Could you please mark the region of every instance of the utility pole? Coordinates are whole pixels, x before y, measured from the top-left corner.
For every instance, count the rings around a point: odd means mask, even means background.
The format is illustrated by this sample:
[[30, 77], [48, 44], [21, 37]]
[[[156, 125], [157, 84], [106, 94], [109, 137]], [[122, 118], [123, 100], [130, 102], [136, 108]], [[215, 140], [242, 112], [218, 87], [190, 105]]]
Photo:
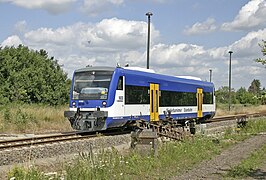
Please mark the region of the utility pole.
[[228, 53], [230, 54], [229, 63], [229, 112], [231, 109], [231, 58], [233, 51], [229, 51]]
[[210, 71], [210, 82], [212, 82], [212, 69], [208, 70]]
[[148, 33], [147, 48], [147, 69], [149, 69], [149, 56], [150, 42], [150, 18], [153, 14], [151, 12], [147, 12], [146, 15], [148, 18]]

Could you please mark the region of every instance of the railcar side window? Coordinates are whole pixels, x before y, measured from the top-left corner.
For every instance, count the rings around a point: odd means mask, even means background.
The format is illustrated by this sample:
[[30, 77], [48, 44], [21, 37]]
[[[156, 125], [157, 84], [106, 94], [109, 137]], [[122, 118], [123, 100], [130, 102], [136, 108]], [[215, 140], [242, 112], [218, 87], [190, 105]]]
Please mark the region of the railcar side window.
[[174, 106], [196, 106], [197, 104], [196, 97], [196, 93], [190, 92], [183, 92], [165, 91], [161, 91], [161, 95], [160, 102], [159, 102], [161, 107]]
[[149, 87], [140, 86], [136, 86], [126, 85], [125, 91], [126, 97], [125, 104], [149, 104], [150, 102], [149, 93], [148, 95]]
[[117, 90], [123, 90], [123, 76], [120, 76], [118, 81]]
[[213, 93], [211, 92], [204, 92], [203, 95], [204, 93], [203, 100], [203, 104], [213, 104]]

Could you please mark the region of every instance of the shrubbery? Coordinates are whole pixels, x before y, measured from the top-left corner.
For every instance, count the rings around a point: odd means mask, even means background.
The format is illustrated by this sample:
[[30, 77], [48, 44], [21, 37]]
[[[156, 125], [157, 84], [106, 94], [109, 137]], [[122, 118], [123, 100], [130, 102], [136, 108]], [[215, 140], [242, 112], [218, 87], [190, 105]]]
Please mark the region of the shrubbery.
[[[265, 88], [261, 89], [260, 81], [255, 79], [254, 79], [251, 84], [247, 91], [246, 88], [242, 87], [238, 90], [236, 91], [233, 89], [231, 89], [231, 100], [232, 104], [236, 104], [253, 105], [265, 105], [266, 103], [266, 92]], [[220, 88], [215, 92], [216, 98], [216, 102], [220, 104], [227, 104], [229, 100], [229, 88], [226, 86]]]
[[37, 51], [31, 50], [29, 48], [22, 45], [17, 46], [19, 47], [6, 47], [4, 48], [0, 47], [0, 80], [1, 84], [0, 89], [0, 105], [10, 102], [40, 103], [48, 104], [53, 105], [63, 104], [67, 102], [69, 95], [70, 80], [67, 79], [67, 74], [63, 72], [63, 71], [57, 61], [52, 57], [48, 57], [48, 53], [44, 50]]

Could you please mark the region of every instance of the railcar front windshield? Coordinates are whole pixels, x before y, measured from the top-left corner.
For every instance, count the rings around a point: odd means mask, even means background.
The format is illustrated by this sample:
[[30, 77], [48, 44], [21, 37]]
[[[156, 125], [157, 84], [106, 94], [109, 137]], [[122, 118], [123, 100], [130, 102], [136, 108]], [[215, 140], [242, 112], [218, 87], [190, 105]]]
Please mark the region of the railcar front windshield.
[[85, 72], [76, 72], [74, 76], [73, 97], [72, 95], [73, 99], [90, 100], [106, 100], [108, 96], [108, 92], [110, 83], [112, 77], [113, 71], [87, 71]]

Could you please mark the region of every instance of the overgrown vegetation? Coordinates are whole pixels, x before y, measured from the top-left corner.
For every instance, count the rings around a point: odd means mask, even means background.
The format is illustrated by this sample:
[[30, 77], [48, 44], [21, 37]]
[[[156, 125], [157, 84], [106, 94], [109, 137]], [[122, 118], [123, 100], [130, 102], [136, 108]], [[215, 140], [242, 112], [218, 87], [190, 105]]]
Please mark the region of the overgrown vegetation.
[[17, 46], [19, 47], [6, 47], [4, 48], [0, 47], [0, 80], [1, 84], [0, 89], [0, 104], [4, 105], [8, 103], [20, 102], [29, 103], [43, 103], [52, 105], [56, 105], [65, 104], [68, 100], [69, 94], [70, 80], [67, 79], [67, 75], [63, 71], [57, 61], [52, 57], [48, 57], [48, 53], [44, 50], [37, 51], [31, 50], [29, 48], [22, 45]]
[[48, 105], [38, 104], [30, 104], [32, 105], [24, 104], [11, 104], [4, 106], [0, 106], [0, 132], [11, 133], [35, 133], [42, 132], [61, 131], [71, 130], [68, 120], [63, 117], [63, 113], [67, 108], [67, 106], [60, 106], [52, 107]]
[[[209, 159], [220, 152], [224, 148], [228, 147], [229, 145], [244, 139], [253, 134], [261, 132], [266, 132], [266, 120], [250, 121], [246, 127], [241, 130], [237, 135], [232, 130], [228, 130], [225, 136], [213, 138], [214, 137], [207, 137], [197, 136], [192, 140], [187, 140], [183, 142], [168, 142], [164, 143], [159, 147], [158, 156], [144, 156], [134, 152], [124, 155], [122, 155], [114, 149], [110, 151], [103, 150], [96, 153], [92, 151], [81, 154], [78, 158], [67, 164], [64, 164], [57, 172], [52, 175], [54, 179], [59, 179], [63, 177], [66, 179], [168, 179], [181, 173], [203, 160]], [[50, 176], [46, 176], [41, 170], [36, 167], [26, 168], [16, 168], [9, 173], [9, 178], [14, 177], [21, 179], [25, 179], [25, 177], [33, 177], [35, 173], [38, 178], [35, 179], [47, 179], [52, 177]], [[41, 178], [38, 177], [42, 174]]]
[[[188, 168], [204, 159], [208, 159], [212, 156], [220, 151], [222, 147], [212, 142], [212, 138], [205, 138], [198, 137], [194, 141], [176, 142], [169, 142], [160, 147], [157, 157], [151, 156], [144, 156], [134, 152], [124, 156], [114, 149], [110, 151], [101, 151], [96, 153], [92, 151], [82, 154], [70, 164], [66, 164], [60, 174], [66, 179], [138, 179], [136, 178], [144, 179], [166, 178], [170, 178], [183, 170]], [[18, 177], [23, 179], [25, 177], [33, 177], [33, 174], [41, 174], [41, 171], [36, 168], [23, 169], [15, 168], [9, 173], [9, 177]]]
[[257, 120], [253, 121], [255, 120], [248, 121], [248, 123], [242, 128], [241, 129], [236, 135], [233, 130], [233, 129], [230, 128], [225, 132], [224, 137], [225, 139], [229, 139], [235, 141], [241, 141], [251, 136], [251, 135], [255, 135], [262, 132], [266, 132], [266, 119], [264, 118], [257, 118]]

